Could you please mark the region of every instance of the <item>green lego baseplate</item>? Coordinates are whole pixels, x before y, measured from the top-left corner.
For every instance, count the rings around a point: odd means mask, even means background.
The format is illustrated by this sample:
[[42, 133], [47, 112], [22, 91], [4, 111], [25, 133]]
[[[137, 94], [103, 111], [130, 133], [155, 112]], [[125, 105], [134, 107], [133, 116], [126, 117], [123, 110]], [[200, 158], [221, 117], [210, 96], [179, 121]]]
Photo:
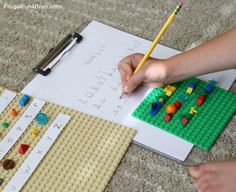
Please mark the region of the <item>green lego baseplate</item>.
[[[234, 114], [236, 110], [236, 94], [227, 91], [223, 89], [216, 86], [211, 94], [209, 94], [204, 102], [201, 106], [196, 106], [196, 101], [199, 95], [204, 93], [207, 82], [196, 78], [191, 78], [184, 81], [174, 84], [172, 84], [178, 88], [176, 90], [162, 107], [158, 113], [153, 117], [150, 114], [151, 107], [153, 102], [156, 102], [161, 95], [163, 95], [163, 88], [154, 88], [146, 98], [142, 102], [132, 114], [132, 116], [150, 124], [156, 127], [166, 131], [192, 143], [202, 149], [208, 151], [212, 146], [224, 128], [228, 123]], [[192, 81], [195, 83], [195, 88], [192, 93], [193, 94], [188, 94], [188, 98], [186, 100], [173, 116], [169, 122], [165, 122], [163, 118], [167, 115], [165, 109], [168, 104], [173, 104], [177, 100], [179, 100], [179, 96], [184, 94]], [[186, 126], [182, 125], [181, 120], [184, 114], [188, 113], [192, 106], [197, 110], [197, 112]]]

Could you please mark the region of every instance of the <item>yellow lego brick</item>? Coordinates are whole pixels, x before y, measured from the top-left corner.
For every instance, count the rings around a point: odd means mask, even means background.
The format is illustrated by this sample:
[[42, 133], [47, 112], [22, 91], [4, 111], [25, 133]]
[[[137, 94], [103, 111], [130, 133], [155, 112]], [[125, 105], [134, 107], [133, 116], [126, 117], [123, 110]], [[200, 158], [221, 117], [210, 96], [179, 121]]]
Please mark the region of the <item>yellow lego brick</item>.
[[193, 88], [189, 87], [188, 87], [186, 91], [186, 93], [191, 94], [193, 90]]
[[192, 115], [194, 114], [197, 113], [197, 109], [196, 111], [194, 107], [191, 107], [190, 111], [188, 112]]
[[166, 93], [167, 94], [165, 95], [170, 97], [172, 94], [172, 92], [171, 91], [167, 91]]
[[38, 129], [37, 128], [33, 128], [32, 131], [32, 135], [31, 133], [32, 137], [32, 138], [36, 138], [38, 134]]
[[172, 85], [168, 85], [164, 87], [163, 92], [165, 92], [167, 96], [171, 96], [176, 89], [176, 87]]

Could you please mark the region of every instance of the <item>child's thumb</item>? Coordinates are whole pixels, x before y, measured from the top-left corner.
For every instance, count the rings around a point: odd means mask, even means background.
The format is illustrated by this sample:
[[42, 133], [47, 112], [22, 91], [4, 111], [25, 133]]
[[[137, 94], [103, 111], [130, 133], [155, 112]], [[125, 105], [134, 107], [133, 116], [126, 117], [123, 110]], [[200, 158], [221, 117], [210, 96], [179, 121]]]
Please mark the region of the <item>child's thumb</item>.
[[124, 87], [124, 91], [125, 93], [129, 93], [136, 89], [137, 86], [141, 83], [142, 83], [143, 79], [143, 75], [142, 71], [141, 71], [137, 73], [132, 76], [126, 83]]

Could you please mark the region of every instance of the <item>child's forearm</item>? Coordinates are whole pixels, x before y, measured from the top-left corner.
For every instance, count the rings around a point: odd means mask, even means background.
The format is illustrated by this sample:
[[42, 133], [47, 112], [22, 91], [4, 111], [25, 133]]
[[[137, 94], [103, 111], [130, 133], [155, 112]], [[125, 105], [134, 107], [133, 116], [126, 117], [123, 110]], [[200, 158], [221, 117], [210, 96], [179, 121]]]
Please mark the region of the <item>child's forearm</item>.
[[183, 53], [167, 59], [167, 66], [166, 83], [171, 83], [177, 81], [182, 80], [189, 77], [196, 76], [208, 73], [213, 72], [229, 69], [236, 68], [236, 26], [234, 28], [220, 36], [200, 46], [190, 50]]

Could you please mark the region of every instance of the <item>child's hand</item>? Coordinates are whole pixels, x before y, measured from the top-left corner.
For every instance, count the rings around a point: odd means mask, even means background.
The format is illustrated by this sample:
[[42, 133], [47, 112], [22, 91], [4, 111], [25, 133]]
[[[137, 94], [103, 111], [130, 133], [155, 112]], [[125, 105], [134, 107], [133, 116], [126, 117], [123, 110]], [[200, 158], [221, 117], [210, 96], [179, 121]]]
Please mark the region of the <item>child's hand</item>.
[[159, 87], [164, 85], [164, 83], [166, 75], [166, 67], [165, 60], [158, 60], [153, 58], [149, 58], [143, 67], [134, 75], [133, 74], [135, 69], [140, 62], [144, 55], [136, 53], [128, 56], [123, 59], [119, 62], [118, 68], [121, 75], [122, 86], [123, 88], [124, 93], [128, 93], [133, 91], [138, 85], [142, 83], [147, 86], [150, 87]]

